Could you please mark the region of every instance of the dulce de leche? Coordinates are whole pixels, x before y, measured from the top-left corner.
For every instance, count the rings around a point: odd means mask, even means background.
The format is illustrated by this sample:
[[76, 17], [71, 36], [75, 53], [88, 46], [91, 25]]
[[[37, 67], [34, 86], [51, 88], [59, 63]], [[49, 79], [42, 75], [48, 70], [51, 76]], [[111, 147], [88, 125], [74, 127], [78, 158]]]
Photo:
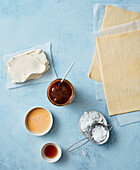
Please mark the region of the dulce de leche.
[[26, 121], [26, 125], [29, 131], [33, 132], [34, 133], [42, 133], [48, 130], [52, 124], [52, 117], [50, 113], [45, 109], [40, 107], [38, 107], [33, 109], [27, 114]]
[[71, 83], [67, 80], [64, 79], [63, 82], [60, 83], [61, 79], [56, 79], [56, 80], [52, 82], [48, 88], [48, 90], [47, 94], [49, 99], [54, 105], [63, 106], [68, 104], [71, 103], [74, 98], [75, 92], [74, 93], [74, 88]]

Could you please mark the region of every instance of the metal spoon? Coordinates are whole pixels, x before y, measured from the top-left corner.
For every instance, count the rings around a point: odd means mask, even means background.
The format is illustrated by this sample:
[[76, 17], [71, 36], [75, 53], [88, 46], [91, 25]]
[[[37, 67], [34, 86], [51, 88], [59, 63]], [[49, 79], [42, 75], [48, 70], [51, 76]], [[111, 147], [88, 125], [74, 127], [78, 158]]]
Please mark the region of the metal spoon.
[[[100, 123], [96, 123], [94, 124], [90, 127], [90, 131], [88, 133], [88, 137], [82, 139], [70, 146], [67, 150], [69, 152], [73, 151], [79, 148], [84, 145], [90, 141], [95, 144], [100, 145], [101, 145], [107, 142], [109, 138], [110, 133], [108, 132], [112, 129], [113, 125], [110, 124], [106, 125]], [[106, 130], [107, 134], [105, 139], [104, 140], [100, 142], [96, 142], [94, 139], [93, 137], [92, 139], [92, 129], [96, 128], [94, 127], [96, 126], [103, 126]], [[82, 144], [74, 148], [72, 147], [74, 146], [78, 144], [78, 143], [82, 143]], [[86, 142], [84, 143], [81, 142], [83, 141], [86, 140]], [[110, 125], [110, 129], [109, 127]], [[71, 149], [72, 148], [74, 149]]]
[[59, 84], [60, 85], [68, 74], [72, 68], [76, 61], [74, 61], [69, 68], [61, 80]]

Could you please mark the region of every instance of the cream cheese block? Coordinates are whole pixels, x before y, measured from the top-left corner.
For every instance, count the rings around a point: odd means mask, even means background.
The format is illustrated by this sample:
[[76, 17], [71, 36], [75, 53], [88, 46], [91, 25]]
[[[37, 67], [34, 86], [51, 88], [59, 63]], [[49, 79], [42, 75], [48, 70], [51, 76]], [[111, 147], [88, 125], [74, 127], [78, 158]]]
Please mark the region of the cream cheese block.
[[10, 75], [10, 76], [12, 79], [12, 83], [21, 83], [26, 81], [30, 79], [37, 79], [41, 77], [50, 67], [49, 65], [49, 61], [47, 59], [45, 54], [42, 49], [36, 49], [38, 50], [34, 50], [23, 53], [18, 55], [14, 57], [10, 60], [8, 61], [7, 66], [7, 70]]

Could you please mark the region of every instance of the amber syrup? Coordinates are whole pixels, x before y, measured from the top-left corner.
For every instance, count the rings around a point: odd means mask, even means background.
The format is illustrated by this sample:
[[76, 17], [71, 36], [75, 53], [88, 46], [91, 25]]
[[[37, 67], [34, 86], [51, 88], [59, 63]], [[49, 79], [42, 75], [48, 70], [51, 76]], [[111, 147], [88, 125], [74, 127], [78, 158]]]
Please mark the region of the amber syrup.
[[45, 156], [51, 159], [57, 156], [58, 152], [58, 150], [56, 146], [52, 145], [49, 145], [45, 147], [44, 152]]

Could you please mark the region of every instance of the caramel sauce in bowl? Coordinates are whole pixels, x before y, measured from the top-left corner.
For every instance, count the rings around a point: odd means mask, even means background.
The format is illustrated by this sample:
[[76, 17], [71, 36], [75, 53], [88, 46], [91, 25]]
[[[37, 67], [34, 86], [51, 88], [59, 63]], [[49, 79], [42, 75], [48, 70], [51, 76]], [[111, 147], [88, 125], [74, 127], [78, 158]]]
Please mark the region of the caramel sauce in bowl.
[[70, 104], [73, 100], [75, 96], [75, 91], [73, 86], [68, 80], [64, 79], [62, 83], [60, 83], [61, 79], [57, 79], [53, 81], [49, 86], [47, 92], [47, 96], [51, 103], [57, 106], [64, 106]]
[[26, 114], [25, 119], [25, 126], [28, 131], [29, 132], [34, 135], [37, 136], [42, 136], [49, 132], [51, 128], [53, 123], [53, 119], [52, 114], [46, 109], [41, 107], [37, 107], [32, 109]]

